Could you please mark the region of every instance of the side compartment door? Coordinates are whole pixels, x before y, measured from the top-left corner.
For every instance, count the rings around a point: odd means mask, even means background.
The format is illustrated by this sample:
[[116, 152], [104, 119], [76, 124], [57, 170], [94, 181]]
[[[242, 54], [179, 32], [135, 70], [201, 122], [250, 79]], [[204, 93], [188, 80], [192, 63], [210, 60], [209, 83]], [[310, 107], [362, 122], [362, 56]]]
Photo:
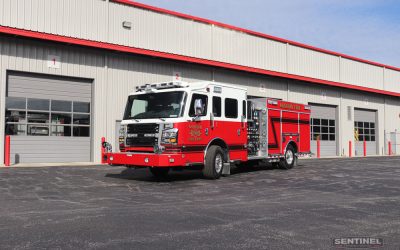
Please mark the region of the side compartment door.
[[281, 153], [281, 145], [282, 141], [281, 130], [281, 111], [279, 110], [272, 109], [268, 109], [268, 153], [272, 155]]

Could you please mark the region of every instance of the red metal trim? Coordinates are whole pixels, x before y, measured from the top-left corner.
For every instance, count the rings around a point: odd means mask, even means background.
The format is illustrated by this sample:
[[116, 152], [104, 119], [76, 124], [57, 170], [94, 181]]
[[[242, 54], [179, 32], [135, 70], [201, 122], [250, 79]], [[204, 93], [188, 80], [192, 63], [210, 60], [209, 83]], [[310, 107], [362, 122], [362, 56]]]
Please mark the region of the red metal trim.
[[371, 61], [340, 53], [324, 49], [319, 48], [305, 44], [281, 38], [250, 30], [219, 22], [186, 14], [157, 7], [141, 3], [135, 2], [128, 0], [109, 0], [112, 2], [128, 5], [160, 13], [174, 16], [182, 18], [196, 21], [201, 22], [206, 24], [210, 24], [224, 28], [233, 30], [249, 34], [255, 36], [289, 44], [300, 47], [320, 52], [327, 54], [338, 56], [348, 59], [365, 63], [376, 66], [383, 67], [394, 70], [400, 71], [400, 68]]
[[392, 154], [392, 144], [390, 140], [388, 143], [388, 155], [391, 156]]
[[320, 145], [320, 140], [318, 136], [317, 141], [317, 158], [320, 158], [321, 157], [320, 150], [321, 146]]
[[5, 137], [5, 144], [4, 159], [4, 163], [6, 167], [10, 166], [10, 136], [8, 135], [6, 136]]
[[374, 93], [397, 97], [400, 97], [400, 93], [359, 86], [343, 83], [336, 82], [290, 74], [255, 68], [209, 60], [185, 56], [168, 53], [149, 50], [113, 44], [82, 39], [44, 33], [13, 28], [2, 26], [0, 26], [0, 33], [25, 37], [56, 42], [71, 44], [95, 48], [141, 55], [151, 56], [161, 58], [193, 63], [210, 66], [234, 70], [272, 76], [315, 83], [325, 85]]

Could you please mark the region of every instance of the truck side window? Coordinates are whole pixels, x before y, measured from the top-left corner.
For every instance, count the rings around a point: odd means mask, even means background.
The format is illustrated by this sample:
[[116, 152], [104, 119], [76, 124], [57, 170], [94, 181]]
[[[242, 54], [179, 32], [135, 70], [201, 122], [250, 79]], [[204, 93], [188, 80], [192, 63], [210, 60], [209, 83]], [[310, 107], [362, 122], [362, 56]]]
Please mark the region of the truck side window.
[[221, 117], [221, 98], [219, 97], [215, 97], [214, 95], [213, 100], [213, 115], [216, 117]]
[[247, 112], [246, 106], [246, 102], [247, 101], [243, 100], [242, 105], [242, 115], [245, 119], [246, 117], [246, 110]]
[[225, 117], [228, 118], [237, 118], [238, 116], [238, 101], [236, 99], [226, 98], [225, 101]]
[[192, 97], [189, 113], [190, 118], [191, 117], [200, 116], [206, 116], [207, 112], [208, 96], [206, 95], [197, 94], [193, 94]]

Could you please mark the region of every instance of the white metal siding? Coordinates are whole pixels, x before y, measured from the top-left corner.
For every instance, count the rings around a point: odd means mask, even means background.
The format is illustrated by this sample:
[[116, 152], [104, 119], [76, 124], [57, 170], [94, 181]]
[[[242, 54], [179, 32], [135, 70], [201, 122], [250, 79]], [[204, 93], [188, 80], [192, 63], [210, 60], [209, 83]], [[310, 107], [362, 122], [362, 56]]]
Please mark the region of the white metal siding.
[[[289, 73], [314, 78], [340, 82], [373, 88], [399, 92], [400, 88], [397, 84], [400, 72], [393, 70], [386, 70], [385, 75], [382, 67], [367, 64], [307, 49], [237, 31], [199, 22], [113, 2], [98, 0], [1, 0], [0, 5], [0, 25], [41, 32], [123, 45], [218, 61], [285, 73]], [[131, 30], [121, 27], [124, 21], [132, 22]], [[384, 87], [384, 77], [386, 83]]]
[[[124, 45], [177, 54], [185, 55], [202, 58], [211, 59], [211, 41], [212, 29], [211, 25], [201, 23], [176, 17], [153, 12], [152, 11], [136, 8], [130, 8], [125, 5], [112, 3], [110, 5], [110, 26], [109, 30], [110, 34], [109, 38], [111, 43], [120, 44]], [[132, 30], [122, 28], [122, 21], [128, 21], [132, 23]]]
[[107, 33], [107, 1], [95, 0], [6, 0], [0, 1], [0, 25], [23, 29], [67, 36], [95, 40], [106, 41]]
[[213, 55], [212, 59], [217, 61], [230, 63], [252, 67], [266, 69], [276, 71], [286, 72], [286, 44], [250, 35], [240, 32], [215, 26], [213, 28]]
[[247, 88], [248, 94], [252, 96], [267, 97], [276, 98], [280, 99], [287, 100], [287, 80], [283, 79], [261, 76], [256, 76], [251, 74], [241, 73], [223, 70], [215, 70], [214, 76], [214, 80], [217, 82], [232, 84]]
[[363, 86], [376, 89], [383, 89], [383, 68], [381, 67], [371, 65], [351, 60], [343, 58], [341, 60], [341, 81], [347, 83], [355, 85]]
[[385, 69], [385, 74], [384, 72], [385, 78], [385, 90], [396, 92], [400, 93], [400, 71], [396, 71], [389, 69]]
[[289, 45], [288, 50], [288, 73], [298, 75], [339, 82], [340, 66], [339, 57], [295, 46]]

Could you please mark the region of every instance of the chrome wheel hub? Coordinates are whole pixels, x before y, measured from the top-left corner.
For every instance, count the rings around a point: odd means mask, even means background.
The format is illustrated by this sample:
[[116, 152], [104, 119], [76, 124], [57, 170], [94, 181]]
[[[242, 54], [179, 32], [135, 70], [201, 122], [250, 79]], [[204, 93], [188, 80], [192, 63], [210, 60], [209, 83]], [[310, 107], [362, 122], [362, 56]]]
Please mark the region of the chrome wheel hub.
[[285, 155], [286, 161], [290, 166], [292, 164], [294, 159], [294, 155], [292, 151], [290, 150], [288, 150]]
[[222, 169], [223, 165], [223, 161], [222, 156], [221, 154], [217, 154], [216, 156], [215, 163], [215, 170], [218, 174]]

